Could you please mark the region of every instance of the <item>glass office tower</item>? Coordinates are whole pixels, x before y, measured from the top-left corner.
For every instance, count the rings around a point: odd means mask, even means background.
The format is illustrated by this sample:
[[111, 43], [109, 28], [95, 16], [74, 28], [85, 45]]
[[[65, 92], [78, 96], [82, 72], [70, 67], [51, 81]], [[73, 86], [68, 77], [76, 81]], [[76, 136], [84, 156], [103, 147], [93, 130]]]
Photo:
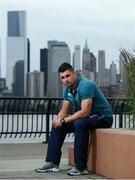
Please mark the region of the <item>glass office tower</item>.
[[[17, 62], [23, 61], [24, 63], [24, 75], [23, 73], [24, 78], [24, 82], [21, 82], [24, 84], [23, 89], [23, 95], [25, 95], [26, 74], [27, 70], [27, 45], [26, 26], [26, 12], [24, 11], [9, 11], [7, 15], [7, 48], [6, 46], [7, 53], [6, 51], [7, 57], [6, 76], [6, 84], [9, 90], [14, 90], [13, 85], [15, 88], [15, 84], [14, 79], [16, 79], [14, 76], [14, 70]], [[22, 87], [21, 83], [20, 86]], [[22, 97], [22, 92], [21, 95]]]

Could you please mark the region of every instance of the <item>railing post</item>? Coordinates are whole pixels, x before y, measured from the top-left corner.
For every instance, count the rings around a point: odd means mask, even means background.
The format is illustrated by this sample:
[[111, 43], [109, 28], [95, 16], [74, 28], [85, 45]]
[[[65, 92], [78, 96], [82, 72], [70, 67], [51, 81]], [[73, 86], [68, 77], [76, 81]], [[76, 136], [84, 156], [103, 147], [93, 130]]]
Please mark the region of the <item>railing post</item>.
[[123, 113], [119, 114], [119, 128], [122, 128], [123, 126], [123, 114], [121, 114]]
[[119, 117], [119, 128], [123, 128], [123, 118], [124, 106], [124, 102], [125, 102], [124, 100], [121, 104], [121, 107]]
[[50, 125], [50, 113], [49, 115], [50, 112], [51, 102], [50, 98], [48, 104], [47, 108], [46, 121], [46, 143], [48, 143], [49, 139]]

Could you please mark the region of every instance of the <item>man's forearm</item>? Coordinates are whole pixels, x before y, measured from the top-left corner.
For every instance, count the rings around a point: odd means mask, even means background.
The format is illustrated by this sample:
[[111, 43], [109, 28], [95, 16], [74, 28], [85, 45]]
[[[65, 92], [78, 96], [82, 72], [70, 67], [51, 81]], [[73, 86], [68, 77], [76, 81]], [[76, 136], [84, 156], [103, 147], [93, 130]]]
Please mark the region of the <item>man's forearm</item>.
[[67, 113], [65, 113], [62, 111], [60, 111], [57, 116], [59, 116], [57, 117], [61, 119], [67, 117]]
[[79, 110], [81, 111], [78, 111], [73, 114], [72, 115], [65, 118], [65, 123], [68, 123], [80, 118], [86, 117], [90, 114], [86, 112], [82, 111], [84, 110]]

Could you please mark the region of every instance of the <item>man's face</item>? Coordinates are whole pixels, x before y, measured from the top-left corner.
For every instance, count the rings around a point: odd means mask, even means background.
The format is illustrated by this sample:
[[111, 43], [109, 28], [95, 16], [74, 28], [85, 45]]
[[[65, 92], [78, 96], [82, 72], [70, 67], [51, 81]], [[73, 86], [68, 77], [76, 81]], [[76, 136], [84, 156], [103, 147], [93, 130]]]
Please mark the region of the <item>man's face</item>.
[[76, 76], [75, 72], [69, 70], [65, 70], [67, 71], [61, 72], [59, 74], [60, 78], [62, 81], [62, 83], [66, 86], [73, 88], [75, 84]]

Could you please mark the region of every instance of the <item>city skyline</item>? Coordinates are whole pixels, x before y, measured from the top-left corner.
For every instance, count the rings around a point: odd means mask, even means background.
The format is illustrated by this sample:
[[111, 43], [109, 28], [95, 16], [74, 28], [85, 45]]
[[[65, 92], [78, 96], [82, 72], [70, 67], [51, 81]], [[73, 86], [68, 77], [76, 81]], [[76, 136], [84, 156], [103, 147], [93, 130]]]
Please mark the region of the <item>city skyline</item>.
[[1, 12], [0, 34], [2, 50], [2, 56], [1, 60], [2, 68], [2, 76], [5, 76], [5, 55], [4, 53], [5, 49], [4, 44], [6, 37], [6, 16], [7, 11], [16, 10], [25, 10], [27, 14], [27, 36], [30, 40], [31, 46], [31, 71], [35, 70], [39, 70], [40, 49], [47, 47], [47, 41], [52, 40], [65, 41], [69, 46], [71, 53], [73, 53], [74, 45], [81, 45], [81, 59], [82, 57], [82, 51], [84, 47], [86, 37], [91, 52], [93, 52], [97, 58], [98, 50], [105, 50], [106, 54], [106, 67], [108, 68], [113, 60], [118, 66], [119, 54], [119, 48], [121, 47], [126, 48], [132, 50], [135, 46], [134, 47], [135, 31], [135, 16], [134, 14], [135, 4], [134, 0], [115, 0], [111, 1], [103, 0], [98, 1], [98, 0], [57, 0], [40, 0], [36, 1], [26, 0], [5, 0], [3, 1], [1, 0], [0, 3], [2, 11]]

